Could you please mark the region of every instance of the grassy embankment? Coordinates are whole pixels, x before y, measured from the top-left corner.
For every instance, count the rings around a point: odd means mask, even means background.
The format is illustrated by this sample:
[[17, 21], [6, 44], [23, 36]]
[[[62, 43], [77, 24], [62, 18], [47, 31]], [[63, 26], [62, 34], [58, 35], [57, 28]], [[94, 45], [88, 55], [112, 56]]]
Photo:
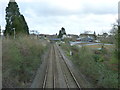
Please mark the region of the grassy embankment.
[[37, 39], [32, 39], [29, 37], [20, 37], [22, 38], [12, 39], [3, 39], [3, 49], [2, 53], [3, 61], [3, 87], [29, 87], [34, 77], [36, 72], [42, 61], [41, 60], [42, 54], [43, 56], [44, 51], [46, 51], [47, 47], [47, 45], [46, 47], [47, 42]]
[[[76, 46], [71, 46], [68, 44], [63, 44], [61, 45], [63, 49], [64, 49], [67, 56], [69, 56], [69, 57], [72, 61], [80, 70], [96, 87], [113, 88], [117, 88], [118, 86], [118, 61], [117, 57], [114, 52], [114, 46], [106, 46], [100, 50], [90, 49], [93, 48], [98, 48], [101, 46], [84, 46], [80, 48], [79, 48]], [[70, 51], [74, 52], [73, 53], [72, 57], [71, 55], [70, 57]]]

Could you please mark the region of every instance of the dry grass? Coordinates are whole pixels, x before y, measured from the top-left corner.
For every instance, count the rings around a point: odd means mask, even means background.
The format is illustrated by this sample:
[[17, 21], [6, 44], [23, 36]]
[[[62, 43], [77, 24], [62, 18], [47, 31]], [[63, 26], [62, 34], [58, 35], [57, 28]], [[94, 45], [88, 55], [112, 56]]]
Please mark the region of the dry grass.
[[44, 52], [46, 49], [47, 42], [37, 39], [34, 39], [30, 37], [28, 37], [22, 36], [24, 37], [20, 37], [15, 39], [3, 39], [3, 57], [2, 55], [3, 59], [3, 87], [29, 87], [29, 86], [32, 81], [37, 69], [41, 63], [41, 57], [44, 53]]

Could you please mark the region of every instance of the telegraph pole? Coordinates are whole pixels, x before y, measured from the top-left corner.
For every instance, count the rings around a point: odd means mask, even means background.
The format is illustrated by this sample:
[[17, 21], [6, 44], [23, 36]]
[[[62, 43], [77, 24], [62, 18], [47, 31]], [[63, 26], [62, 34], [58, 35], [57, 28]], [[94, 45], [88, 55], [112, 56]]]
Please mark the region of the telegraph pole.
[[2, 30], [0, 25], [0, 37], [2, 37]]
[[15, 36], [16, 32], [15, 34], [15, 28], [13, 28], [14, 34], [14, 38], [15, 40]]

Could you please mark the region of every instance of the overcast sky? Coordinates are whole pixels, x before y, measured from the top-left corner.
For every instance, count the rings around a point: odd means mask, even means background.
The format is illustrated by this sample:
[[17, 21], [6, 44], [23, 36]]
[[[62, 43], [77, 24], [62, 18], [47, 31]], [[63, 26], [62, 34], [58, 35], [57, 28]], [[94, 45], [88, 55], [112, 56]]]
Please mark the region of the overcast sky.
[[[98, 33], [109, 32], [111, 28], [113, 23], [115, 23], [118, 17], [118, 1], [120, 0], [15, 0], [17, 3], [19, 7], [21, 14], [23, 14], [26, 20], [30, 30], [36, 30], [40, 33], [45, 34], [53, 34], [58, 33], [62, 26], [63, 27], [64, 27], [67, 33], [70, 34], [79, 34], [84, 32], [85, 31], [96, 31], [96, 33]], [[0, 0], [0, 24], [4, 30], [6, 22], [5, 19], [5, 9], [8, 4], [9, 0]]]

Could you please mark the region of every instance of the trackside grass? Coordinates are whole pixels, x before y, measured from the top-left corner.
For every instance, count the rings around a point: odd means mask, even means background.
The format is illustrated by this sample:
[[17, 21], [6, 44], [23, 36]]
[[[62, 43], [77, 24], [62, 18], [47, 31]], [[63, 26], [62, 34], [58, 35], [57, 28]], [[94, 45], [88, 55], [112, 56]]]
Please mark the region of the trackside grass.
[[36, 72], [42, 61], [41, 62], [41, 58], [44, 52], [46, 51], [47, 47], [47, 42], [37, 39], [34, 39], [30, 37], [28, 37], [22, 36], [24, 37], [20, 37], [15, 39], [5, 39], [4, 37], [2, 45], [3, 47], [2, 46], [3, 51], [2, 49], [3, 70], [3, 87], [29, 87], [36, 73]]
[[[83, 47], [71, 46], [68, 44], [61, 44], [61, 48], [62, 47], [66, 54], [72, 61], [88, 79], [95, 87], [104, 88], [118, 88], [118, 60], [114, 52], [114, 49], [109, 50], [105, 48], [103, 48], [100, 50], [94, 50], [88, 47], [83, 46]], [[71, 55], [70, 56], [70, 52], [71, 50], [73, 54]]]

